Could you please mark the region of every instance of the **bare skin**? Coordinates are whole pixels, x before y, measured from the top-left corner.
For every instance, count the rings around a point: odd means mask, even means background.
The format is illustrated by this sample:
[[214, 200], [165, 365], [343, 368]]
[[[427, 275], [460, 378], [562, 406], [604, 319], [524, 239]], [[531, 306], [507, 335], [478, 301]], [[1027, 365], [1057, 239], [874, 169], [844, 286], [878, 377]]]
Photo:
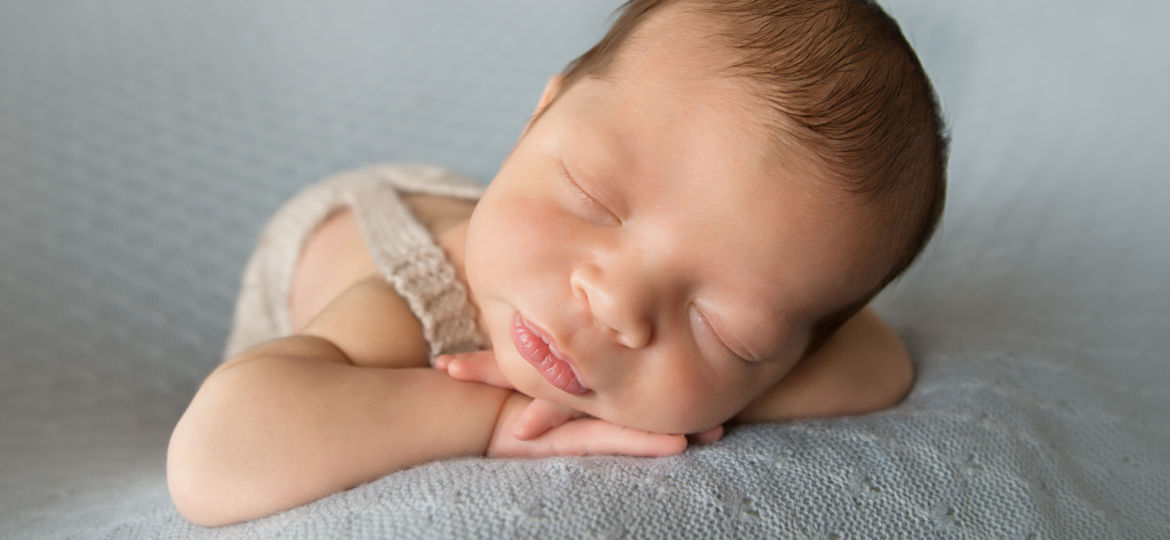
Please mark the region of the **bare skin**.
[[[376, 274], [352, 216], [347, 211], [327, 221], [307, 244], [295, 278], [291, 301], [298, 334], [262, 344], [224, 363], [207, 378], [174, 432], [168, 454], [168, 483], [177, 508], [192, 522], [207, 526], [227, 524], [277, 512], [423, 462], [463, 455], [533, 456], [607, 454], [658, 456], [682, 452], [688, 440], [680, 436], [645, 433], [558, 409], [527, 411], [535, 400], [503, 388], [509, 385], [481, 364], [443, 357], [439, 364], [464, 380], [481, 380], [490, 384], [467, 384], [429, 367], [418, 324], [395, 291]], [[734, 418], [743, 422], [855, 413], [882, 408], [900, 400], [912, 377], [907, 354], [898, 337], [868, 308], [843, 326], [822, 349]], [[459, 223], [438, 223], [430, 229], [451, 254], [450, 230]], [[707, 443], [722, 434], [720, 429], [690, 440]], [[333, 298], [320, 298], [317, 290], [340, 290]], [[435, 394], [444, 395], [443, 407], [436, 407]], [[421, 406], [426, 415], [409, 413]]]
[[[670, 455], [684, 451], [688, 443], [719, 439], [724, 422], [749, 422], [867, 412], [894, 405], [907, 393], [914, 374], [900, 338], [868, 308], [843, 325], [813, 357], [799, 358], [815, 313], [808, 307], [839, 303], [856, 286], [847, 270], [873, 255], [857, 244], [844, 214], [802, 184], [769, 182], [748, 157], [759, 154], [756, 138], [734, 138], [754, 117], [734, 86], [712, 83], [692, 40], [643, 40], [629, 73], [615, 88], [583, 84], [561, 94], [559, 78], [551, 79], [536, 109], [548, 113], [528, 126], [479, 204], [416, 196], [407, 201], [447, 254], [471, 294], [493, 349], [437, 361], [441, 369], [430, 369], [419, 323], [390, 284], [377, 273], [350, 212], [337, 213], [304, 246], [289, 299], [295, 334], [255, 346], [210, 373], [176, 427], [167, 453], [168, 485], [176, 508], [194, 524], [221, 525], [278, 512], [421, 463], [459, 456]], [[550, 331], [591, 385], [586, 393], [570, 394], [548, 383], [510, 344], [508, 323], [518, 310]], [[628, 168], [618, 168], [600, 151], [619, 126], [625, 131]], [[568, 185], [559, 168], [563, 161], [588, 189]], [[785, 287], [767, 287], [774, 275], [786, 278]], [[667, 21], [677, 31], [689, 22]]]

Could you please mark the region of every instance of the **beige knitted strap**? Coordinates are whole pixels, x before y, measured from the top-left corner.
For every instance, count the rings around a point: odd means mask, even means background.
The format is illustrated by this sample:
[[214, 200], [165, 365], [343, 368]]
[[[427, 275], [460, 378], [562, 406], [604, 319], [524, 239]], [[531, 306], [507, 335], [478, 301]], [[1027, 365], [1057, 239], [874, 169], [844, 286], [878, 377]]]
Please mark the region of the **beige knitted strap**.
[[453, 268], [425, 228], [419, 223], [398, 195], [399, 191], [471, 199], [477, 199], [484, 189], [474, 181], [443, 168], [412, 164], [383, 164], [336, 174], [305, 188], [284, 204], [267, 224], [245, 269], [235, 311], [234, 322], [224, 353], [225, 359], [250, 347], [292, 333], [288, 301], [292, 278], [304, 242], [329, 215], [346, 205], [353, 209], [372, 257], [382, 274], [406, 301], [422, 325], [432, 361], [437, 354], [479, 349], [485, 342], [478, 330], [474, 310]]
[[344, 196], [354, 211], [372, 258], [381, 273], [405, 300], [421, 323], [432, 361], [437, 354], [475, 350], [482, 346], [476, 323], [475, 312], [453, 267], [424, 226], [418, 222], [399, 195], [397, 187], [388, 182], [375, 182], [347, 191]]

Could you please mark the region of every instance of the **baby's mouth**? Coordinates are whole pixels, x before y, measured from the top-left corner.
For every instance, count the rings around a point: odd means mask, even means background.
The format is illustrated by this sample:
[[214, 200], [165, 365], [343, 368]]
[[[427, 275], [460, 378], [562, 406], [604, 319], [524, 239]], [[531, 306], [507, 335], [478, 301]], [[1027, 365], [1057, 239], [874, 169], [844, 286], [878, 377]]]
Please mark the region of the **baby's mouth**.
[[514, 316], [511, 328], [512, 342], [522, 357], [536, 368], [539, 373], [551, 384], [568, 393], [575, 394], [583, 394], [591, 391], [581, 381], [569, 359], [556, 351], [556, 346], [545, 336], [549, 335], [536, 326], [531, 324], [517, 311]]

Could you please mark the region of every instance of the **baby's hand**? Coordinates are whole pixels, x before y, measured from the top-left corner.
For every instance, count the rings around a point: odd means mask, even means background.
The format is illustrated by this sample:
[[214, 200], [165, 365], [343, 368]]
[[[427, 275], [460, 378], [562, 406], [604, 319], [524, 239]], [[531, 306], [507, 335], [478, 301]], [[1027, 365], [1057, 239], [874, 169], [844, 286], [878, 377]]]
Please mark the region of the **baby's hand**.
[[584, 417], [583, 413], [576, 412], [573, 417], [554, 426], [543, 429], [541, 435], [522, 440], [514, 435], [525, 421], [524, 417], [531, 416], [538, 401], [518, 392], [513, 392], [509, 396], [498, 416], [496, 425], [485, 453], [489, 457], [539, 457], [573, 455], [623, 455], [653, 457], [673, 455], [683, 452], [688, 444], [685, 436], [653, 433], [625, 427], [599, 419]]
[[[687, 436], [653, 433], [617, 425], [604, 420], [588, 417], [583, 413], [559, 404], [526, 396], [515, 391], [509, 398], [500, 414], [487, 454], [491, 456], [530, 456], [608, 454], [620, 454], [642, 456], [663, 456], [681, 453], [687, 447]], [[451, 377], [459, 380], [484, 383], [515, 390], [500, 372], [491, 351], [438, 356], [435, 363], [436, 369], [446, 370]], [[716, 427], [691, 437], [696, 443], [714, 442], [722, 436], [722, 426]]]
[[[492, 351], [475, 351], [477, 352], [438, 356], [435, 361], [436, 369], [445, 370], [452, 378], [463, 381], [483, 383], [514, 390], [513, 386], [505, 379], [499, 370]], [[572, 419], [581, 418], [584, 414], [568, 407], [541, 399], [533, 399], [529, 405], [522, 411], [512, 424], [511, 435], [520, 440], [530, 440]]]

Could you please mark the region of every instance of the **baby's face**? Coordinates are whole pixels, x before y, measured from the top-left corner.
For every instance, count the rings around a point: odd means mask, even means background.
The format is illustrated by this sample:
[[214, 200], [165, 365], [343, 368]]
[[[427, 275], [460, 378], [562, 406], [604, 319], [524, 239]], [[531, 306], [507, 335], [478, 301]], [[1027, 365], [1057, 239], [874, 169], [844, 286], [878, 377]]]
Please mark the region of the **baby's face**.
[[803, 351], [816, 318], [859, 294], [866, 285], [855, 280], [861, 248], [851, 215], [799, 168], [779, 166], [764, 137], [758, 104], [732, 82], [709, 76], [686, 51], [654, 49], [687, 44], [647, 44], [608, 81], [587, 78], [568, 88], [522, 137], [476, 207], [469, 226], [465, 262], [469, 286], [501, 371], [520, 392], [566, 405], [616, 423], [657, 432], [688, 433], [704, 430], [729, 419], [788, 372]]

